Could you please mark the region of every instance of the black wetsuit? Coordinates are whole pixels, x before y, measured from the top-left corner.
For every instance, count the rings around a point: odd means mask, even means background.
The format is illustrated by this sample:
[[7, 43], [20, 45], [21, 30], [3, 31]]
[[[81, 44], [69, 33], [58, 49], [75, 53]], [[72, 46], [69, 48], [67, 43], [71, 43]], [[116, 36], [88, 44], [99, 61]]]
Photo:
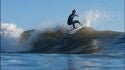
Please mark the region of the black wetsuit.
[[79, 16], [75, 14], [70, 14], [68, 18], [67, 24], [69, 25], [73, 25], [74, 29], [75, 27], [75, 23], [81, 23], [77, 20], [73, 20], [73, 19], [75, 16]]

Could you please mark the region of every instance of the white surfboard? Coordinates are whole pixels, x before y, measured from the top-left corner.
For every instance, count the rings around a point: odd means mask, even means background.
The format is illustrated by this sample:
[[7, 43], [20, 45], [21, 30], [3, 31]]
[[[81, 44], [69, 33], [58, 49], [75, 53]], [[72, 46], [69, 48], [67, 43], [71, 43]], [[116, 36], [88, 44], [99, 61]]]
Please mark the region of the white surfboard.
[[79, 30], [80, 29], [84, 27], [85, 26], [80, 26], [76, 29], [72, 30], [69, 34], [73, 34]]

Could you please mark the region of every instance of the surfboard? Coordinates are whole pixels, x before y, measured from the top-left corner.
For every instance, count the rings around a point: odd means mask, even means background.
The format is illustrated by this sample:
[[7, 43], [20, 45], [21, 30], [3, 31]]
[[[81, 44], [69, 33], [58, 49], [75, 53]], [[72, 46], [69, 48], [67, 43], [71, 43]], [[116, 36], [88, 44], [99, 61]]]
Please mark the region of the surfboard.
[[80, 26], [76, 29], [72, 30], [69, 34], [73, 34], [79, 30], [80, 29], [84, 27], [85, 26]]

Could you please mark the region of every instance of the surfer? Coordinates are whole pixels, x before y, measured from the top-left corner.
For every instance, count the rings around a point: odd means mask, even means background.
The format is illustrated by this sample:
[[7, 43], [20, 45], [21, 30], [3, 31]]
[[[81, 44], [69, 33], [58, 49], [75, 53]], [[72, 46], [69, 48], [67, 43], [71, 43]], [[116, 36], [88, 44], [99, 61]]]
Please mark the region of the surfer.
[[74, 9], [70, 15], [69, 15], [67, 23], [69, 25], [73, 25], [73, 28], [76, 29], [75, 24], [75, 23], [79, 23], [79, 24], [81, 23], [77, 20], [73, 20], [75, 16], [80, 17], [76, 14], [76, 10]]

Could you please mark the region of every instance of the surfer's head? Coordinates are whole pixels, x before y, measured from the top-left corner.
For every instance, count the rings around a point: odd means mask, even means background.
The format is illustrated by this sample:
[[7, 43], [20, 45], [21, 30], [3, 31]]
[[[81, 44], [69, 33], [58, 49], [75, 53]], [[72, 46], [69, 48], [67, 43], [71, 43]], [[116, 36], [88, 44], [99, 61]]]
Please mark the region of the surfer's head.
[[75, 8], [73, 11], [72, 9], [72, 14], [75, 14], [76, 12]]

